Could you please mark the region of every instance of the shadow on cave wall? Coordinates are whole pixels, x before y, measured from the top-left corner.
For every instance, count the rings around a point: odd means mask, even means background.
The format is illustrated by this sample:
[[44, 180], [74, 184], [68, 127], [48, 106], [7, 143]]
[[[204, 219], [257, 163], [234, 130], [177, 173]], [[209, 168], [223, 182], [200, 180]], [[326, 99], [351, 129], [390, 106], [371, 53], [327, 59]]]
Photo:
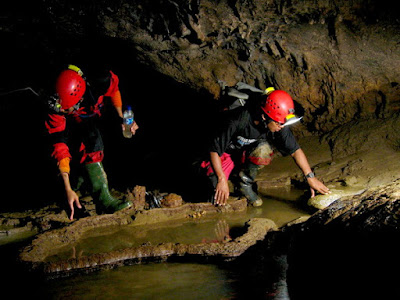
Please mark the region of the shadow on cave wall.
[[[148, 69], [136, 65], [132, 68], [119, 71], [121, 82], [121, 90], [124, 94], [125, 102], [132, 104], [135, 114], [135, 119], [140, 127], [136, 135], [131, 139], [123, 139], [119, 125], [110, 131], [104, 128], [104, 136], [107, 149], [106, 153], [105, 166], [108, 170], [111, 185], [122, 187], [131, 187], [135, 184], [144, 185], [150, 190], [158, 189], [164, 192], [174, 192], [180, 194], [188, 194], [188, 190], [198, 190], [202, 185], [195, 185], [199, 179], [193, 172], [192, 163], [205, 154], [205, 147], [211, 130], [216, 109], [211, 96], [196, 92], [166, 77]], [[104, 121], [108, 118], [112, 119], [116, 115], [110, 110]], [[111, 122], [115, 125], [119, 122]]]

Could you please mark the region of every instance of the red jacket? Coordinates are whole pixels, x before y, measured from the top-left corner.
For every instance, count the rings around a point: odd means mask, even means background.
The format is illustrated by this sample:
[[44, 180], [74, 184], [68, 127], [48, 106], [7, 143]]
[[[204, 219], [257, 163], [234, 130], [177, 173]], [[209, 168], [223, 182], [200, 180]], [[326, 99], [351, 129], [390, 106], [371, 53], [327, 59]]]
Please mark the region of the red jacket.
[[[80, 108], [68, 114], [59, 112], [51, 111], [49, 112], [48, 117], [45, 123], [46, 128], [52, 139], [54, 150], [52, 155], [57, 161], [61, 172], [69, 172], [69, 161], [72, 157], [69, 150], [68, 143], [68, 138], [66, 133], [66, 129], [68, 122], [81, 122], [83, 118], [93, 117], [101, 115], [100, 110], [103, 105], [104, 97], [110, 97], [114, 106], [121, 107], [122, 103], [119, 88], [119, 77], [110, 71], [111, 74], [109, 87], [105, 94], [100, 96], [96, 99], [91, 98], [92, 102], [83, 100]], [[87, 95], [88, 91], [84, 94]]]

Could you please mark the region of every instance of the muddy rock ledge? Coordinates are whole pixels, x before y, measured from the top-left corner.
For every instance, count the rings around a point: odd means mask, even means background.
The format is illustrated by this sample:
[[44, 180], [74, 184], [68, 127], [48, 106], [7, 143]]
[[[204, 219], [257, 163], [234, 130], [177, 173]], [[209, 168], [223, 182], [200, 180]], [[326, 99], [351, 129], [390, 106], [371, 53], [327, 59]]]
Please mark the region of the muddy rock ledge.
[[305, 222], [301, 223], [293, 222], [288, 224], [282, 228], [282, 232], [293, 232], [291, 233], [301, 232], [345, 230], [349, 232], [370, 233], [391, 232], [395, 233], [400, 231], [400, 178], [394, 182], [386, 185], [371, 188], [358, 195], [347, 196], [340, 199], [324, 209], [319, 211], [314, 214]]
[[[147, 243], [140, 246], [111, 251], [104, 253], [98, 253], [74, 258], [54, 260], [48, 258], [56, 254], [64, 248], [74, 244], [87, 232], [93, 229], [102, 229], [113, 227], [149, 225], [174, 220], [183, 220], [187, 218], [198, 218], [223, 213], [238, 213], [246, 211], [247, 203], [245, 199], [230, 199], [227, 206], [221, 208], [208, 203], [185, 203], [175, 207], [147, 209], [136, 209], [135, 207], [144, 203], [143, 198], [145, 194], [143, 187], [137, 187], [128, 195], [135, 204], [133, 207], [113, 214], [95, 215], [82, 218], [74, 222], [65, 223], [61, 228], [45, 231], [37, 235], [30, 245], [21, 250], [20, 259], [29, 269], [52, 277], [63, 276], [70, 274], [114, 267], [126, 264], [139, 263], [147, 261], [155, 261], [166, 260], [172, 257], [214, 257], [226, 259], [238, 257], [258, 241], [264, 239], [267, 232], [277, 229], [275, 223], [268, 219], [252, 219], [247, 224], [246, 232], [236, 238], [218, 242], [203, 242], [199, 244], [190, 244], [168, 243], [153, 245]], [[173, 194], [165, 197], [162, 202], [168, 206], [181, 202], [180, 196]]]
[[[400, 178], [393, 183], [377, 187], [371, 188], [360, 194], [346, 196], [314, 214], [308, 219], [295, 220], [278, 230], [273, 222], [267, 219], [252, 219], [247, 224], [247, 232], [231, 241], [187, 245], [183, 244], [166, 243], [157, 245], [145, 245], [82, 257], [50, 262], [45, 260], [63, 246], [77, 241], [84, 232], [97, 226], [125, 225], [134, 223], [132, 212], [127, 211], [110, 215], [84, 218], [66, 227], [49, 231], [39, 235], [30, 245], [22, 250], [20, 256], [21, 261], [27, 264], [30, 268], [54, 277], [79, 272], [119, 266], [150, 261], [164, 261], [181, 257], [195, 259], [200, 257], [225, 259], [238, 257], [248, 251], [262, 255], [268, 247], [274, 247], [277, 234], [289, 240], [286, 246], [289, 253], [300, 246], [304, 247], [305, 236], [329, 237], [333, 234], [337, 237], [353, 236], [366, 237], [378, 235], [384, 237], [391, 234], [398, 235], [400, 228]], [[145, 211], [145, 215], [137, 215], [138, 224], [144, 224], [181, 216], [176, 209], [154, 209]], [[191, 204], [185, 204], [179, 210], [189, 215], [200, 208]], [[226, 208], [231, 211], [238, 210], [242, 202], [235, 200], [236, 208]], [[214, 206], [207, 203], [201, 203], [201, 209], [209, 209]], [[164, 215], [168, 215], [160, 218], [153, 218], [157, 215]], [[269, 236], [267, 232], [275, 232]], [[243, 208], [247, 207], [243, 201]], [[323, 254], [317, 253], [318, 257]]]
[[321, 299], [321, 294], [323, 299], [398, 299], [399, 295], [397, 271], [400, 267], [398, 256], [400, 249], [399, 235], [400, 231], [400, 179], [392, 183], [369, 189], [359, 195], [345, 197], [313, 215], [305, 222], [298, 224], [289, 224], [282, 228], [281, 236], [285, 240], [284, 247], [288, 258], [289, 268], [288, 275], [296, 278], [296, 282], [292, 282], [291, 292], [302, 295], [304, 299]]

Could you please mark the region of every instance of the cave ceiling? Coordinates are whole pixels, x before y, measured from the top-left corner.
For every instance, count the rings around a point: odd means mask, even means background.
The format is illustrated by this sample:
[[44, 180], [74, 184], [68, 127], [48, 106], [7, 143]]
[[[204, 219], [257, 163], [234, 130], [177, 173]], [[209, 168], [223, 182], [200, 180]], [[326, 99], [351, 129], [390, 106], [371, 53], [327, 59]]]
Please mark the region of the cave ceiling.
[[[241, 81], [263, 88], [270, 86], [288, 91], [304, 111], [304, 119], [311, 131], [324, 132], [357, 118], [383, 118], [397, 112], [400, 107], [400, 30], [400, 20], [392, 1], [302, 0], [250, 0], [244, 1], [178, 0], [146, 1], [112, 0], [86, 1], [35, 0], [22, 10], [15, 2], [10, 7], [10, 13], [2, 12], [2, 36], [16, 36], [20, 39], [34, 39], [39, 46], [47, 47], [47, 55], [57, 56], [58, 47], [48, 47], [56, 40], [83, 40], [88, 38], [111, 41], [117, 45], [123, 43], [130, 46], [124, 52], [128, 61], [134, 61], [144, 65], [197, 91], [205, 91], [218, 100], [220, 93], [219, 80], [231, 86]], [[14, 14], [14, 20], [10, 21], [10, 14]]]

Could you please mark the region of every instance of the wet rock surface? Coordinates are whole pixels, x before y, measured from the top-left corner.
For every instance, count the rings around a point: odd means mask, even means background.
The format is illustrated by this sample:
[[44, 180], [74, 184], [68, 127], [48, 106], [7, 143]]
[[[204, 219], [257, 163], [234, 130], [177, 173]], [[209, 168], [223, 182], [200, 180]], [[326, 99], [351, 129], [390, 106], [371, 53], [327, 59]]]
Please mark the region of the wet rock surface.
[[400, 228], [398, 220], [400, 212], [400, 194], [399, 190], [400, 186], [400, 180], [397, 180], [390, 184], [369, 189], [358, 195], [346, 196], [314, 214], [304, 223], [292, 226], [284, 227], [283, 231], [287, 230], [310, 231], [343, 229], [356, 232], [372, 233], [385, 232], [397, 232]]
[[51, 229], [59, 228], [64, 226], [68, 224], [69, 222], [67, 215], [65, 211], [60, 209], [57, 205], [45, 207], [39, 210], [31, 210], [20, 212], [0, 213], [0, 224], [1, 232], [0, 230], [2, 236], [11, 236], [18, 233], [24, 232], [29, 233], [42, 232]]
[[[231, 241], [195, 244], [178, 244], [168, 243], [156, 245], [145, 245], [138, 247], [125, 249], [75, 258], [67, 260], [55, 262], [48, 262], [32, 263], [34, 269], [42, 271], [52, 277], [56, 277], [68, 273], [84, 272], [125, 265], [155, 261], [167, 261], [171, 259], [175, 261], [181, 256], [194, 261], [204, 259], [226, 259], [238, 257], [258, 241], [264, 239], [267, 232], [276, 229], [276, 225], [271, 220], [265, 219], [252, 219], [248, 224], [247, 232], [241, 236]], [[29, 257], [29, 254], [22, 253], [22, 259]]]
[[312, 207], [318, 210], [321, 210], [329, 206], [335, 202], [335, 201], [339, 201], [344, 197], [348, 195], [356, 195], [361, 193], [366, 189], [364, 189], [360, 187], [346, 188], [346, 186], [332, 187], [331, 185], [330, 192], [332, 193], [325, 195], [316, 195], [315, 197], [311, 198], [307, 201], [308, 206]]
[[[372, 188], [357, 196], [347, 196], [311, 216], [306, 222], [287, 226], [282, 229], [287, 238], [285, 246], [289, 254], [289, 268], [288, 275], [296, 278], [291, 287], [292, 292], [308, 299], [319, 299], [320, 295], [330, 291], [324, 298], [329, 299], [359, 299], [396, 298], [400, 295], [397, 282], [397, 276], [391, 276], [393, 270], [399, 269], [399, 262], [396, 256], [400, 248], [398, 237], [400, 228], [398, 220], [400, 212], [399, 190], [400, 186], [400, 180], [396, 181], [390, 184]], [[347, 286], [342, 288], [332, 288], [333, 282]]]
[[152, 224], [173, 219], [181, 219], [185, 217], [191, 217], [200, 211], [200, 215], [222, 212], [231, 213], [237, 211], [242, 211], [246, 209], [247, 203], [245, 199], [229, 201], [228, 205], [222, 208], [216, 207], [209, 203], [189, 204], [182, 205], [178, 208], [157, 209], [135, 212], [129, 209], [109, 215], [86, 217], [60, 229], [50, 230], [39, 235], [21, 252], [20, 260], [32, 270], [38, 270], [52, 276], [57, 276], [72, 273], [113, 267], [128, 264], [164, 260], [170, 257], [208, 257], [233, 258], [239, 256], [258, 241], [263, 239], [268, 231], [276, 230], [276, 226], [273, 221], [266, 219], [251, 219], [247, 225], [247, 232], [233, 239], [224, 238], [220, 241], [206, 242], [198, 244], [181, 244], [165, 243], [157, 245], [146, 245], [84, 256], [63, 260], [47, 262], [46, 258], [56, 253], [65, 246], [77, 242], [84, 233], [95, 228], [105, 228], [111, 226], [118, 226]]
[[161, 206], [164, 207], [168, 208], [179, 207], [181, 204], [182, 206], [182, 201], [183, 201], [181, 196], [176, 194], [168, 194], [168, 195], [164, 197], [161, 201]]

